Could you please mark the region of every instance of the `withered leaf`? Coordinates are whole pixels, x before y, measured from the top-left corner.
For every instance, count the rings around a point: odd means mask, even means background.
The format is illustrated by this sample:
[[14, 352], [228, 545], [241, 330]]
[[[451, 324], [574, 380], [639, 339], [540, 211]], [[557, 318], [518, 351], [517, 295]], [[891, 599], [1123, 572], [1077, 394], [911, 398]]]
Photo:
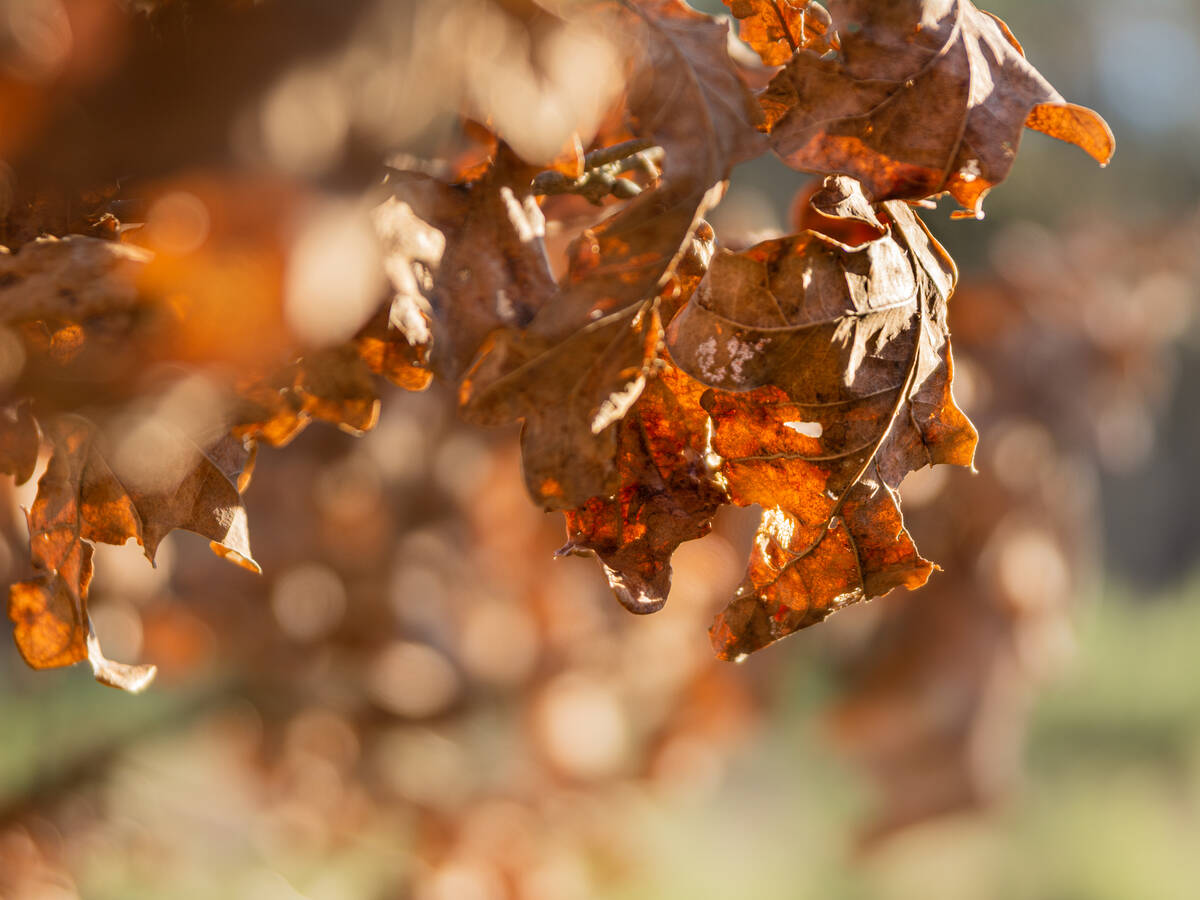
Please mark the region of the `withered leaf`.
[[388, 307], [369, 320], [356, 337], [359, 353], [372, 371], [409, 390], [424, 390], [433, 379], [428, 359], [432, 344], [431, 319], [432, 310], [427, 295], [432, 289], [433, 275], [439, 265], [445, 249], [445, 237], [441, 231], [419, 218], [408, 204], [393, 195], [373, 210], [372, 221], [384, 255], [384, 265], [394, 295]]
[[250, 553], [246, 511], [236, 484], [239, 475], [251, 458], [243, 439], [226, 435], [202, 448], [188, 437], [164, 423], [156, 423], [138, 434], [145, 442], [120, 454], [121, 464], [114, 468], [88, 421], [74, 417], [65, 417], [77, 431], [88, 434], [79, 494], [82, 536], [86, 539], [120, 545], [132, 537], [140, 543], [152, 563], [159, 545], [168, 532], [180, 528], [202, 535], [222, 549], [217, 553], [252, 571], [261, 571]]
[[775, 77], [761, 98], [773, 149], [791, 166], [811, 171], [849, 174], [859, 179], [874, 200], [926, 198], [947, 191], [973, 216], [979, 216], [985, 194], [1009, 174], [1024, 126], [1077, 145], [1103, 165], [1111, 158], [1115, 142], [1105, 121], [1091, 110], [1066, 102], [1029, 62], [1003, 22], [964, 0], [909, 0], [887, 4], [855, 0], [834, 0], [829, 4], [841, 41], [841, 54], [833, 60], [802, 51]]
[[40, 237], [23, 245], [16, 254], [0, 246], [0, 319], [10, 323], [39, 320], [63, 320], [75, 322], [94, 315], [133, 308], [143, 302], [137, 290], [137, 279], [152, 254], [137, 247], [79, 235], [72, 235], [62, 238]]
[[369, 368], [352, 345], [344, 345], [306, 354], [300, 365], [292, 390], [303, 399], [303, 413], [330, 423], [353, 434], [360, 434], [373, 428], [378, 419], [379, 401]]
[[832, 176], [816, 199], [825, 215], [888, 228], [885, 234], [854, 248], [814, 231], [760, 244], [741, 254], [719, 253], [692, 301], [672, 323], [669, 341], [677, 365], [717, 390], [703, 397], [713, 423], [713, 445], [734, 502], [761, 505], [765, 511], [746, 577], [733, 602], [714, 624], [713, 637], [719, 653], [728, 658], [755, 650], [850, 603], [880, 595], [895, 586], [919, 587], [932, 571], [905, 532], [895, 489], [908, 472], [934, 462], [970, 465], [977, 435], [950, 395], [951, 363], [945, 312], [956, 274], [951, 263], [906, 203], [887, 202], [877, 218], [855, 181]]
[[81, 498], [92, 440], [91, 426], [83, 419], [65, 416], [51, 420], [46, 433], [54, 449], [28, 517], [34, 578], [9, 586], [9, 615], [15, 625], [14, 637], [21, 655], [31, 667], [39, 669], [67, 666], [88, 658], [98, 681], [136, 692], [148, 685], [155, 675], [154, 666], [130, 666], [105, 660], [92, 629], [87, 610], [87, 594], [92, 574], [92, 545], [83, 540], [86, 526]]
[[784, 65], [799, 49], [808, 49], [820, 55], [833, 48], [830, 15], [821, 5], [811, 0], [723, 0], [739, 23], [739, 37], [759, 54], [765, 64], [773, 66]]
[[480, 179], [468, 184], [446, 184], [421, 173], [393, 173], [388, 183], [393, 195], [376, 210], [375, 225], [387, 252], [385, 266], [397, 294], [389, 317], [391, 325], [402, 328], [409, 342], [426, 340], [421, 320], [431, 317], [437, 338], [428, 352], [432, 369], [446, 380], [456, 381], [471, 362], [489, 333], [500, 327], [524, 328], [556, 289], [543, 246], [544, 219], [529, 189], [535, 170], [522, 162], [502, 144], [492, 165]]
[[139, 454], [123, 453], [118, 477], [103, 451], [100, 437], [93, 423], [77, 415], [53, 417], [45, 429], [53, 452], [28, 516], [35, 578], [10, 586], [9, 614], [16, 625], [15, 638], [24, 659], [35, 668], [59, 667], [88, 659], [98, 681], [127, 690], [142, 690], [153, 677], [153, 667], [124, 665], [106, 659], [91, 629], [87, 611], [87, 594], [92, 572], [92, 540], [120, 545], [134, 537], [152, 562], [162, 538], [179, 527], [208, 537], [219, 555], [255, 572], [259, 570], [250, 553], [245, 512], [236, 481], [249, 464], [250, 454], [241, 440], [226, 435], [203, 449], [164, 425], [140, 432]]
[[399, 309], [394, 305], [368, 321], [355, 338], [359, 354], [370, 371], [387, 378], [390, 382], [411, 391], [426, 390], [432, 381], [433, 375], [428, 365], [428, 351], [432, 339], [427, 316], [411, 307]]
[[708, 534], [714, 514], [727, 498], [710, 473], [705, 434], [707, 415], [698, 402], [704, 387], [669, 365], [651, 377], [633, 408], [616, 427], [618, 436], [617, 465], [621, 480], [619, 489], [612, 496], [591, 498], [583, 506], [566, 512], [568, 542], [559, 553], [593, 553], [600, 558], [612, 589], [624, 608], [639, 614], [660, 610], [668, 596], [671, 575], [670, 558], [679, 544]]
[[14, 476], [16, 484], [24, 484], [32, 475], [36, 466], [40, 441], [37, 424], [31, 412], [30, 403], [25, 401], [0, 409], [0, 472]]
[[9, 615], [15, 625], [14, 638], [23, 658], [33, 668], [48, 668], [73, 664], [86, 658], [87, 625], [85, 600], [92, 573], [92, 546], [81, 540], [82, 527], [79, 494], [89, 441], [89, 432], [71, 420], [55, 419], [46, 427], [47, 437], [55, 450], [39, 483], [37, 497], [27, 514], [34, 578], [11, 585], [9, 593]]
[[673, 0], [657, 0], [618, 8], [617, 19], [633, 55], [634, 70], [626, 101], [635, 134], [664, 148], [664, 172], [656, 187], [643, 193], [574, 243], [564, 284], [527, 326], [496, 333], [463, 383], [460, 395], [465, 414], [474, 421], [492, 424], [525, 419], [522, 441], [528, 488], [544, 507], [569, 509], [616, 491], [618, 478], [614, 460], [617, 442], [614, 426], [638, 398], [657, 353], [660, 319], [653, 307], [692, 248], [704, 211], [717, 201], [731, 165], [761, 153], [754, 105], [726, 52], [727, 28]]
[[[363, 355], [363, 344], [342, 345], [312, 351], [271, 378], [253, 379], [238, 388], [243, 402], [234, 431], [238, 437], [264, 441], [274, 447], [285, 446], [314, 419], [327, 422], [356, 435], [371, 429], [377, 423], [380, 403], [371, 374], [370, 361]], [[390, 341], [385, 337], [381, 342], [391, 347]], [[387, 355], [380, 357], [386, 363]]]

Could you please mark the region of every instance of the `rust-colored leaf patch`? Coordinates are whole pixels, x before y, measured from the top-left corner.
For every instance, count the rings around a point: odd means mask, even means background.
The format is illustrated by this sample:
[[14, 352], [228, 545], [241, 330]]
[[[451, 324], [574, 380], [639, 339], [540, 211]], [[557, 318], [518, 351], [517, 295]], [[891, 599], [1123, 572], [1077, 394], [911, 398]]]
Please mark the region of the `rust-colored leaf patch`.
[[670, 366], [660, 371], [649, 381], [634, 407], [618, 424], [617, 466], [621, 477], [620, 487], [612, 496], [591, 498], [583, 506], [566, 512], [568, 542], [559, 553], [595, 553], [602, 562], [611, 587], [623, 606], [635, 613], [655, 612], [665, 603], [670, 585], [670, 557], [679, 544], [708, 534], [715, 511], [728, 500], [712, 474], [705, 438], [706, 415], [698, 401], [704, 387]]
[[[255, 380], [239, 388], [242, 401], [235, 433], [240, 437], [256, 439], [277, 447], [286, 445], [315, 419], [332, 424], [352, 434], [360, 434], [373, 428], [378, 419], [379, 403], [369, 358], [362, 354], [362, 343], [343, 345], [311, 352], [273, 377]], [[388, 335], [379, 339], [380, 365], [388, 364], [387, 354], [394, 345]]]
[[739, 20], [739, 37], [756, 51], [765, 63], [772, 66], [784, 65], [798, 50], [805, 49], [822, 54], [833, 48], [830, 15], [821, 5], [811, 0], [724, 0], [734, 17]]
[[242, 440], [226, 437], [203, 449], [165, 427], [149, 427], [139, 434], [144, 444], [131, 453], [118, 450], [116, 468], [108, 461], [96, 426], [79, 416], [63, 415], [50, 420], [44, 428], [52, 453], [28, 516], [34, 577], [10, 587], [9, 615], [16, 625], [16, 641], [25, 660], [34, 668], [52, 668], [90, 659], [98, 681], [136, 691], [150, 682], [152, 667], [129, 667], [105, 659], [91, 628], [87, 610], [87, 595], [92, 573], [92, 540], [119, 545], [132, 538], [141, 544], [151, 562], [164, 535], [179, 527], [209, 537], [223, 557], [257, 572], [249, 547], [245, 510], [235, 482], [250, 459]]
[[20, 402], [12, 406], [0, 410], [0, 471], [13, 476], [17, 485], [24, 484], [32, 476], [37, 462], [39, 446], [39, 436], [37, 424], [31, 412], [29, 402]]

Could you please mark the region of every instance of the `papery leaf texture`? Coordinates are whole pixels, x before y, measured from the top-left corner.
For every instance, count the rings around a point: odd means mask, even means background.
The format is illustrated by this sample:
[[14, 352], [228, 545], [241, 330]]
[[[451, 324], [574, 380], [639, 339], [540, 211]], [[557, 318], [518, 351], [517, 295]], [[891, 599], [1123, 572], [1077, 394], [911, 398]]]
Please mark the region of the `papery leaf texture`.
[[577, 509], [566, 511], [568, 542], [559, 553], [582, 553], [598, 555], [615, 595], [625, 608], [637, 613], [655, 612], [666, 602], [670, 586], [670, 557], [679, 544], [708, 534], [714, 514], [728, 499], [714, 477], [705, 437], [707, 415], [698, 401], [705, 387], [673, 367], [666, 366], [654, 374], [629, 413], [619, 422], [617, 464], [621, 479], [619, 489], [610, 497], [594, 497]]
[[575, 508], [594, 496], [611, 494], [618, 484], [616, 422], [633, 407], [654, 365], [661, 336], [660, 317], [653, 308], [687, 254], [704, 212], [716, 201], [732, 165], [759, 154], [763, 148], [756, 130], [757, 110], [726, 51], [727, 27], [674, 0], [656, 0], [639, 4], [601, 5], [614, 14], [617, 29], [627, 38], [632, 72], [625, 106], [633, 134], [663, 148], [663, 173], [657, 184], [581, 235], [571, 247], [568, 270], [553, 296], [526, 326], [495, 332], [462, 384], [461, 400], [468, 419], [492, 425], [523, 418], [522, 444], [527, 485], [536, 500], [547, 508]]
[[[933, 567], [920, 556], [904, 528], [895, 490], [908, 472], [937, 462], [970, 466], [977, 434], [950, 394], [952, 369], [946, 313], [956, 274], [952, 262], [905, 203], [889, 202], [876, 213], [854, 180], [832, 175], [812, 202], [822, 217], [867, 227], [872, 239], [853, 247], [816, 230], [762, 243], [742, 253], [719, 252], [691, 303], [672, 323], [669, 340], [672, 357], [686, 371], [715, 389], [701, 400], [712, 418], [713, 444], [734, 503], [761, 505], [765, 510], [745, 580], [734, 600], [713, 626], [713, 641], [720, 655], [731, 658], [756, 650], [851, 603], [881, 595], [896, 586], [920, 587]], [[829, 231], [847, 233], [845, 224]]]
[[965, 0], [900, 0], [886, 4], [861, 0], [834, 0], [829, 5], [842, 46], [836, 58], [823, 58], [808, 52], [799, 52], [773, 80], [761, 98], [773, 149], [789, 166], [822, 173], [844, 173], [859, 179], [874, 200], [926, 198], [948, 191], [972, 216], [980, 217], [984, 195], [1009, 174], [1025, 126], [1077, 145], [1103, 165], [1113, 156], [1113, 135], [1104, 120], [1092, 110], [1068, 103], [1025, 58], [1022, 50], [1004, 23]]
[[91, 627], [87, 609], [88, 589], [92, 574], [93, 541], [121, 545], [131, 538], [141, 544], [152, 562], [163, 536], [178, 527], [209, 537], [220, 556], [258, 572], [249, 548], [245, 510], [235, 482], [250, 457], [242, 441], [227, 436], [203, 448], [164, 425], [149, 425], [137, 432], [138, 446], [117, 449], [116, 472], [106, 456], [97, 427], [78, 415], [59, 415], [44, 426], [52, 452], [28, 517], [34, 578], [10, 586], [9, 615], [14, 622], [16, 642], [25, 660], [34, 668], [58, 667], [89, 659], [99, 681], [129, 690], [140, 690], [150, 682], [153, 667], [132, 667], [106, 660]]
[[739, 20], [739, 37], [753, 48], [767, 65], [776, 66], [784, 64], [801, 48], [822, 54], [833, 48], [830, 15], [820, 4], [809, 0], [724, 0], [734, 17]]

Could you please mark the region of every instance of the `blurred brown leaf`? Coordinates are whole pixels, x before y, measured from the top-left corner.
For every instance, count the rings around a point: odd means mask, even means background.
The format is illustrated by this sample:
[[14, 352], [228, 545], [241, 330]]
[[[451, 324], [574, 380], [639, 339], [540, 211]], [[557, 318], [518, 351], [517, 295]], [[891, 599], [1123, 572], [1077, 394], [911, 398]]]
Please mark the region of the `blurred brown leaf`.
[[24, 401], [0, 410], [0, 471], [14, 476], [16, 484], [24, 484], [32, 475], [36, 466], [40, 441], [37, 425], [31, 411], [29, 401]]
[[528, 490], [547, 509], [580, 507], [591, 497], [611, 494], [617, 487], [615, 424], [638, 398], [657, 352], [660, 331], [653, 305], [661, 290], [669, 284], [706, 209], [717, 201], [731, 166], [762, 151], [754, 126], [758, 114], [726, 51], [727, 28], [673, 0], [620, 6], [616, 20], [627, 37], [634, 69], [625, 99], [635, 135], [664, 148], [664, 173], [656, 187], [641, 194], [601, 224], [585, 232], [571, 247], [569, 270], [555, 297], [524, 327], [497, 332], [463, 382], [463, 411], [474, 421], [494, 424], [524, 418], [523, 442]]
[[138, 295], [137, 280], [152, 255], [142, 249], [106, 240], [78, 235], [70, 235], [62, 238], [42, 237], [24, 244], [15, 255], [6, 248], [0, 248], [0, 315], [9, 323], [50, 319], [76, 321], [100, 314], [130, 309], [146, 301]]
[[[286, 445], [314, 419], [325, 421], [353, 434], [360, 434], [373, 428], [378, 419], [380, 403], [369, 363], [362, 353], [364, 344], [343, 345], [312, 351], [271, 378], [254, 380], [237, 388], [241, 402], [234, 433], [240, 437], [260, 440], [277, 447]], [[395, 346], [389, 334], [379, 341], [380, 353], [392, 352], [386, 348]]]
[[250, 459], [242, 441], [227, 437], [202, 450], [183, 436], [160, 426], [137, 435], [149, 445], [132, 461], [118, 449], [118, 458], [126, 456], [119, 478], [104, 456], [95, 426], [78, 415], [62, 415], [50, 420], [44, 428], [53, 453], [28, 516], [35, 578], [11, 586], [9, 613], [16, 625], [16, 641], [23, 656], [33, 668], [59, 667], [89, 658], [99, 681], [137, 691], [152, 677], [145, 668], [130, 668], [105, 659], [91, 630], [87, 610], [87, 592], [92, 573], [92, 546], [88, 540], [121, 545], [131, 538], [136, 539], [152, 562], [163, 536], [178, 527], [206, 536], [220, 548], [220, 555], [257, 572], [248, 544], [245, 509], [234, 481]]

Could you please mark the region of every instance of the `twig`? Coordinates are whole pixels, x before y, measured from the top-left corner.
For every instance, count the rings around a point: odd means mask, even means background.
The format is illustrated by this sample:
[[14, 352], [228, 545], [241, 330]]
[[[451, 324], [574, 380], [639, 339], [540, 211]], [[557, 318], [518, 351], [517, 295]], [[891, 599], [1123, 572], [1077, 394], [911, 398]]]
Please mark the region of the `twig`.
[[662, 148], [645, 139], [635, 139], [589, 152], [584, 159], [584, 173], [575, 179], [551, 169], [538, 174], [532, 182], [533, 193], [542, 195], [572, 193], [579, 194], [598, 206], [610, 194], [626, 200], [636, 196], [642, 191], [641, 186], [632, 180], [618, 177], [623, 173], [640, 170], [653, 178], [660, 174], [664, 154]]

